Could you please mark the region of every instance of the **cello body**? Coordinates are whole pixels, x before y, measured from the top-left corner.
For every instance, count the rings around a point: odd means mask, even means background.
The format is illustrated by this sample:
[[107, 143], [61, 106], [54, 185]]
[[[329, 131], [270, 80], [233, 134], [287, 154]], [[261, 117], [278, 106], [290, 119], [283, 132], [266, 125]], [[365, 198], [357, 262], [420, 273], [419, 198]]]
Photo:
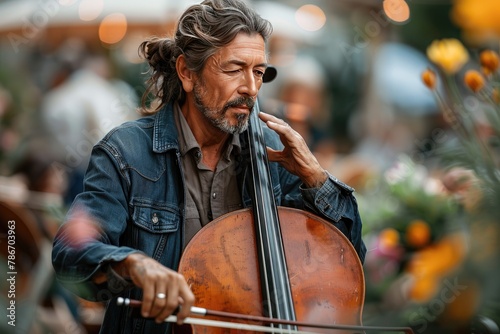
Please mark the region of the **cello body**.
[[[278, 207], [282, 235], [294, 309], [297, 320], [313, 323], [330, 324], [361, 324], [365, 290], [363, 269], [357, 254], [349, 240], [332, 224], [313, 214], [295, 209]], [[184, 275], [196, 298], [196, 302], [199, 307], [243, 314], [268, 316], [261, 291], [264, 287], [261, 278], [257, 254], [253, 212], [248, 209], [242, 209], [220, 217], [203, 228], [187, 246], [182, 256], [179, 271]], [[217, 329], [193, 325], [192, 331], [196, 333], [241, 333], [241, 330]]]
[[[249, 119], [248, 137], [252, 177], [246, 180], [252, 192], [253, 207], [232, 212], [215, 219], [200, 230], [187, 245], [181, 258], [178, 270], [185, 278], [193, 291], [198, 307], [241, 314], [327, 325], [335, 324], [360, 325], [365, 292], [363, 269], [356, 251], [348, 239], [331, 223], [306, 211], [276, 206], [274, 198], [265, 141], [262, 126], [258, 117], [259, 109], [257, 100]], [[183, 327], [177, 332], [212, 333], [240, 333], [240, 330], [193, 326], [189, 328]], [[279, 327], [292, 332], [297, 326]]]

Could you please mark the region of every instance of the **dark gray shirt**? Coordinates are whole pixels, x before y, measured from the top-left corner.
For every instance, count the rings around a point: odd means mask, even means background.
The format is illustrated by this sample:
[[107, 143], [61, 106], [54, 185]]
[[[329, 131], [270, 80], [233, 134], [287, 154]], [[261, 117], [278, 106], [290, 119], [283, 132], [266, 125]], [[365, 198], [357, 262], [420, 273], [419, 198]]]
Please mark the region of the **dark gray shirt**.
[[214, 219], [226, 213], [242, 208], [242, 202], [235, 172], [235, 155], [240, 153], [241, 148], [238, 136], [231, 136], [218, 163], [215, 171], [211, 171], [202, 161], [202, 152], [179, 106], [174, 106], [176, 123], [179, 133], [179, 144], [186, 185], [186, 214], [184, 247], [195, 234], [204, 226]]

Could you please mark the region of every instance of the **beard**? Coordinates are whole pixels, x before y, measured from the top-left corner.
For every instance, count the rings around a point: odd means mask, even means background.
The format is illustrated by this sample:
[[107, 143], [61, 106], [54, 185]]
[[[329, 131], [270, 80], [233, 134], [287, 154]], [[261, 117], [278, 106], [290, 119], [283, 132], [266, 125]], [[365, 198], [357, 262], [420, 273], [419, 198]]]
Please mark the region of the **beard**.
[[245, 131], [248, 127], [249, 122], [248, 119], [248, 115], [244, 114], [236, 114], [236, 124], [231, 124], [230, 119], [225, 116], [229, 108], [243, 105], [247, 106], [250, 110], [252, 112], [255, 101], [249, 97], [240, 97], [226, 103], [221, 109], [208, 107], [203, 101], [202, 98], [206, 91], [206, 87], [203, 81], [195, 83], [193, 91], [194, 93], [194, 101], [196, 106], [202, 113], [210, 123], [223, 132], [233, 134], [239, 134]]

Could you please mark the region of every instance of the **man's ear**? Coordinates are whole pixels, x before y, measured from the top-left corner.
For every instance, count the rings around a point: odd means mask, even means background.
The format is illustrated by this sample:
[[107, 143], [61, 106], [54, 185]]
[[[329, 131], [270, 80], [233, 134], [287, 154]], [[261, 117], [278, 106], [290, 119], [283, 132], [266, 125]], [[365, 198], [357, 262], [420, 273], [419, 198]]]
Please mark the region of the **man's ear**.
[[184, 55], [181, 55], [177, 58], [176, 63], [176, 70], [180, 80], [181, 80], [183, 88], [185, 92], [190, 92], [193, 90], [194, 84], [194, 73], [190, 70], [187, 68], [186, 61], [184, 57]]

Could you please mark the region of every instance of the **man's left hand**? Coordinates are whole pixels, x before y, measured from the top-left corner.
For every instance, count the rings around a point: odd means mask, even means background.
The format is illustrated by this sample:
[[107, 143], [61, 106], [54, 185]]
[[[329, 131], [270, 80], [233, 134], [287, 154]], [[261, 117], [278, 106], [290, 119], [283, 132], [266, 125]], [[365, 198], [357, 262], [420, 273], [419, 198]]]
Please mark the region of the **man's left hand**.
[[260, 119], [266, 123], [269, 128], [273, 130], [279, 135], [280, 139], [284, 146], [283, 151], [278, 151], [267, 147], [267, 152], [269, 160], [274, 162], [278, 162], [284, 166], [290, 173], [297, 175], [307, 188], [320, 187], [325, 182], [328, 176], [326, 172], [321, 166], [310, 150], [302, 136], [283, 120], [261, 111], [259, 114]]

